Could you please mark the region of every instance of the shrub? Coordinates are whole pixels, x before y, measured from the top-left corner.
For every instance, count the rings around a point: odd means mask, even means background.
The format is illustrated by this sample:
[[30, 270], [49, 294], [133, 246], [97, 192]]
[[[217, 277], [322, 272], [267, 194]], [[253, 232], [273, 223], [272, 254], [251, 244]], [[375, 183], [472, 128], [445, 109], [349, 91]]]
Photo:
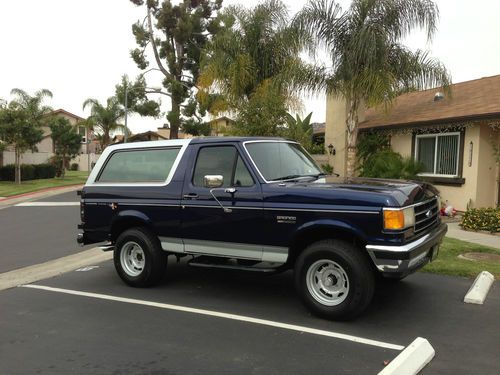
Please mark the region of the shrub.
[[70, 170], [73, 171], [78, 171], [79, 169], [79, 164], [77, 163], [72, 163], [70, 167]]
[[30, 164], [22, 164], [21, 167], [21, 180], [24, 181], [34, 180], [35, 178], [35, 169], [34, 165]]
[[464, 215], [461, 225], [464, 229], [471, 230], [481, 230], [488, 231], [492, 233], [496, 233], [500, 232], [500, 207], [495, 208], [484, 208], [476, 209], [472, 208], [467, 210]]
[[56, 174], [56, 167], [48, 163], [43, 163], [45, 164], [39, 164], [34, 166], [35, 168], [35, 178], [38, 179], [43, 179], [54, 178]]
[[[51, 178], [55, 177], [55, 167], [49, 164], [38, 164], [40, 165], [22, 164], [21, 167], [21, 181], [25, 181], [37, 179], [44, 179]], [[0, 180], [7, 181], [15, 181], [15, 164], [11, 164], [1, 167], [0, 168]]]
[[321, 167], [324, 172], [328, 174], [332, 174], [333, 172], [333, 167], [329, 164], [321, 164]]

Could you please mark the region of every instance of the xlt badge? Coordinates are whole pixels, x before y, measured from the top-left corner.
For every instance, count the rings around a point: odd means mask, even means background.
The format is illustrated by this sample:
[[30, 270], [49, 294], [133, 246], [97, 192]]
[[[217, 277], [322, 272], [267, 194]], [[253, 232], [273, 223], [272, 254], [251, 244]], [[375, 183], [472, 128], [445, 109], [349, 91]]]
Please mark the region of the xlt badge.
[[276, 219], [277, 219], [277, 223], [281, 223], [294, 224], [296, 223], [296, 217], [294, 216], [277, 216]]

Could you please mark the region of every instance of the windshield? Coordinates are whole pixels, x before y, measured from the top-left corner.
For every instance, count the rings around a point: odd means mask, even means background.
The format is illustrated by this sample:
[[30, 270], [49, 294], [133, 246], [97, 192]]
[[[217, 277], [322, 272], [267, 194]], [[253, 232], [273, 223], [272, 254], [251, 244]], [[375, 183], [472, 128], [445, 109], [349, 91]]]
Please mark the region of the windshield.
[[323, 174], [321, 170], [314, 161], [304, 150], [299, 144], [284, 142], [264, 142], [251, 142], [244, 144], [247, 150], [259, 171], [266, 181], [272, 181], [294, 179], [302, 177], [317, 176]]

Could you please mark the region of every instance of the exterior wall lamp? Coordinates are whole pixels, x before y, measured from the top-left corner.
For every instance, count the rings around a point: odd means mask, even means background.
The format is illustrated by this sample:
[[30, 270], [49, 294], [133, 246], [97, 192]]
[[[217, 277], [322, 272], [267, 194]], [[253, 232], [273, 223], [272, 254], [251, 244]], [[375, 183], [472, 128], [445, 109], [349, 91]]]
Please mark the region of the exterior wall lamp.
[[333, 145], [330, 143], [327, 147], [329, 151], [330, 156], [331, 155], [335, 155], [336, 153], [336, 151]]

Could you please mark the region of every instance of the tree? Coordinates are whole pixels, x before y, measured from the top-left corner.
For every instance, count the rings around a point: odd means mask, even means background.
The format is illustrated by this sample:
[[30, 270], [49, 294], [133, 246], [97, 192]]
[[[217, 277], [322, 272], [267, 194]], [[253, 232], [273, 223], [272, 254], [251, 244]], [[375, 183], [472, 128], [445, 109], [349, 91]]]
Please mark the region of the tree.
[[202, 101], [207, 100], [212, 114], [227, 111], [237, 114], [233, 132], [242, 135], [279, 135], [281, 126], [285, 123], [288, 110], [298, 108], [300, 101], [287, 79], [287, 73], [294, 69], [300, 69], [302, 62], [298, 56], [304, 43], [297, 29], [290, 25], [287, 7], [280, 0], [268, 0], [251, 9], [240, 7], [228, 7], [221, 15], [227, 28], [217, 34], [207, 48], [206, 55], [202, 62], [202, 73], [198, 84], [202, 90], [199, 95]]
[[298, 114], [295, 118], [290, 114], [287, 114], [286, 121], [287, 127], [284, 135], [288, 138], [294, 140], [298, 142], [305, 148], [309, 151], [311, 150], [312, 146], [313, 129], [310, 122], [312, 114], [312, 111], [302, 120]]
[[23, 90], [14, 87], [10, 93], [16, 97], [8, 105], [4, 104], [0, 111], [0, 135], [6, 145], [14, 148], [15, 158], [15, 182], [21, 184], [21, 164], [20, 166], [21, 155], [28, 150], [35, 152], [37, 149], [36, 144], [40, 142], [43, 137], [42, 125], [43, 116], [52, 111], [51, 107], [43, 104], [45, 97], [52, 97], [52, 93], [46, 89], [42, 89], [38, 91], [32, 96]]
[[347, 104], [347, 168], [346, 173], [348, 177], [354, 176], [358, 130], [358, 110], [363, 106], [375, 106], [383, 103], [388, 110], [393, 99], [402, 93], [442, 85], [448, 87], [451, 79], [444, 65], [421, 50], [411, 51], [401, 43], [415, 28], [424, 28], [430, 40], [435, 32], [439, 11], [432, 0], [353, 0], [349, 9], [343, 13], [335, 1], [321, 0], [311, 0], [295, 18], [294, 23], [303, 31], [311, 30], [318, 43], [326, 48], [332, 64], [331, 68], [318, 67], [303, 70], [300, 76], [295, 79], [305, 87], [315, 90], [326, 89], [327, 93], [345, 99]]
[[149, 65], [147, 58], [146, 51], [149, 47], [152, 51], [157, 68], [152, 69], [160, 71], [164, 78], [162, 83], [165, 90], [145, 89], [144, 93], [156, 93], [169, 96], [171, 104], [171, 109], [167, 114], [167, 119], [170, 125], [170, 138], [174, 139], [178, 138], [178, 132], [186, 120], [194, 119], [202, 125], [205, 109], [199, 106], [195, 96], [201, 52], [211, 36], [219, 30], [219, 21], [212, 15], [221, 8], [222, 0], [184, 0], [174, 6], [170, 0], [166, 0], [161, 3], [157, 0], [130, 0], [138, 6], [144, 6], [146, 15], [143, 21], [139, 21], [132, 26], [132, 31], [139, 47], [131, 51], [131, 56], [139, 68], [146, 73]]
[[81, 137], [67, 119], [60, 117], [54, 117], [49, 122], [49, 126], [51, 130], [51, 135], [55, 148], [55, 153], [57, 158], [60, 159], [61, 165], [60, 164], [61, 177], [65, 177], [66, 162], [77, 155], [79, 154], [81, 143]]
[[90, 105], [91, 114], [84, 123], [87, 127], [92, 127], [97, 134], [100, 134], [100, 141], [102, 150], [110, 143], [110, 133], [116, 130], [128, 131], [122, 124], [117, 123], [124, 116], [124, 109], [116, 97], [108, 98], [105, 106], [95, 99], [89, 98], [83, 104], [83, 109]]

